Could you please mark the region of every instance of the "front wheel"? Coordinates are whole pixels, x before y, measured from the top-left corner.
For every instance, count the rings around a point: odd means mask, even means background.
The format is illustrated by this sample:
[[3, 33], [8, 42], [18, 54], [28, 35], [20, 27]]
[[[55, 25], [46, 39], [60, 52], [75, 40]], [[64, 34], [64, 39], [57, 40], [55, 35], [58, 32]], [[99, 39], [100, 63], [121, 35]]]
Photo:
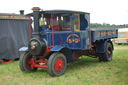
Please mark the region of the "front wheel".
[[54, 76], [59, 76], [63, 74], [64, 74], [65, 71], [67, 66], [67, 61], [65, 56], [61, 53], [58, 52], [56, 53], [51, 54], [51, 55], [48, 60], [48, 70], [47, 68], [49, 75]]
[[104, 53], [100, 54], [99, 59], [99, 61], [111, 61], [112, 59], [113, 51], [112, 44], [111, 43], [107, 43], [106, 48]]
[[37, 68], [34, 68], [32, 65], [34, 61], [33, 57], [32, 56], [29, 52], [26, 52], [22, 54], [20, 58], [19, 65], [22, 72], [33, 72], [37, 71]]

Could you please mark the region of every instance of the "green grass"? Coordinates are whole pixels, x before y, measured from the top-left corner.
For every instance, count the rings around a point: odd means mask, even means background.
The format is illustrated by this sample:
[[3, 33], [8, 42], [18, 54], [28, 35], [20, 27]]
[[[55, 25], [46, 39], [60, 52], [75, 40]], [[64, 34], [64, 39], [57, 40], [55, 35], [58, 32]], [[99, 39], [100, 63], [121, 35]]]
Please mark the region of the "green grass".
[[[110, 62], [98, 62], [98, 58], [82, 57], [78, 60], [72, 63], [69, 63], [66, 71], [65, 74], [59, 77], [53, 77], [49, 76], [46, 70], [39, 69], [37, 72], [31, 73], [22, 73], [19, 68], [18, 61], [6, 64], [0, 64], [0, 85], [128, 85], [128, 49], [115, 49], [113, 57], [113, 60]], [[115, 46], [118, 47], [118, 45]]]

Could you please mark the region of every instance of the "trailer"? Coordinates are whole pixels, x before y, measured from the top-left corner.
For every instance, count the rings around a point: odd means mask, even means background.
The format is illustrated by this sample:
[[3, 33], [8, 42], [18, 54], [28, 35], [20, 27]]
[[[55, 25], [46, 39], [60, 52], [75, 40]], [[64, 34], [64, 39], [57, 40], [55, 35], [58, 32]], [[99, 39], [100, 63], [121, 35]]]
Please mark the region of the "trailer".
[[23, 10], [21, 10], [21, 14], [14, 14], [4, 13], [0, 13], [0, 63], [8, 63], [14, 61], [15, 59], [19, 59], [20, 53], [18, 50], [23, 46], [27, 46], [28, 41], [29, 43], [30, 37], [30, 33], [31, 35], [30, 30], [30, 21], [29, 17], [28, 17], [24, 15], [23, 14]]
[[59, 76], [63, 74], [65, 72], [67, 65], [68, 62], [72, 62], [76, 60], [81, 56], [83, 55], [92, 56], [99, 58], [99, 61], [111, 61], [113, 53], [114, 47], [110, 39], [117, 38], [118, 34], [118, 30], [116, 29], [91, 29], [90, 26], [90, 13], [84, 12], [75, 11], [61, 10], [56, 10], [40, 11], [40, 8], [36, 7], [32, 9], [33, 11], [34, 12], [27, 15], [33, 17], [34, 21], [34, 30], [32, 34], [32, 38], [29, 42], [27, 47], [23, 47], [18, 50], [23, 52], [23, 53], [20, 58], [19, 65], [22, 72], [33, 72], [37, 71], [38, 68], [42, 68], [47, 69], [48, 73], [52, 76]]

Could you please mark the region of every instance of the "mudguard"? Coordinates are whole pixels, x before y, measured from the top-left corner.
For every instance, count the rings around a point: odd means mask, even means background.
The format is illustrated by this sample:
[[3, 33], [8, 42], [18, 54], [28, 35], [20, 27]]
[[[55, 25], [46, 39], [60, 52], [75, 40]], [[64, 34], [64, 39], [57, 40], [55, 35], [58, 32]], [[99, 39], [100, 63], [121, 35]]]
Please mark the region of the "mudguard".
[[69, 48], [62, 46], [56, 46], [52, 48], [51, 51], [55, 52], [59, 52], [60, 51], [61, 52], [66, 56], [67, 62], [71, 62], [74, 61], [73, 57], [74, 57], [73, 53]]
[[59, 51], [65, 47], [62, 46], [56, 46], [52, 48], [51, 51]]
[[[52, 48], [51, 51], [59, 51], [65, 47], [62, 46], [56, 46]], [[21, 52], [28, 51], [28, 47], [22, 47], [18, 50]]]
[[104, 53], [106, 48], [107, 43], [110, 42], [112, 45], [113, 51], [114, 49], [112, 42], [108, 39], [107, 40], [103, 40], [96, 43], [96, 53]]

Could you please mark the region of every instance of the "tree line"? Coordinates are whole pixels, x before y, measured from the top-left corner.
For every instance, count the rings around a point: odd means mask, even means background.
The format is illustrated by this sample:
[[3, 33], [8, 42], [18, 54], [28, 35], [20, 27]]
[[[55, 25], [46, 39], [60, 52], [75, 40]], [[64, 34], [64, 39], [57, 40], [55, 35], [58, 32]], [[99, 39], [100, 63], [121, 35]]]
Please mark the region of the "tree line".
[[123, 28], [128, 27], [128, 24], [118, 25], [114, 24], [102, 23], [104, 24], [96, 23], [92, 23], [90, 24], [91, 28], [97, 28], [104, 27], [108, 27], [119, 28]]

